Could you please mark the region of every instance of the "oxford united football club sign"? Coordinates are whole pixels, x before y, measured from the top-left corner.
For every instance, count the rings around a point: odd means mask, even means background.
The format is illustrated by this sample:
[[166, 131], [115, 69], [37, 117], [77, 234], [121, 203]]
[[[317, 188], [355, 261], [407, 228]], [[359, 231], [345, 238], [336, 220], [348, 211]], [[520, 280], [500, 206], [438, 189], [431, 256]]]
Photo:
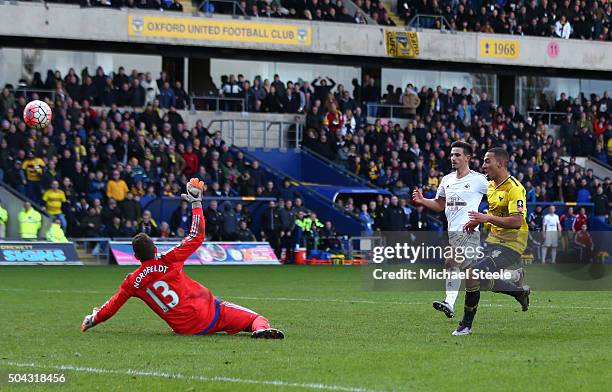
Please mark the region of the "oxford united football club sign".
[[245, 42], [278, 45], [289, 45], [310, 46], [312, 41], [312, 28], [308, 26], [302, 26], [295, 24], [267, 23], [259, 22], [196, 18], [188, 18], [157, 16], [138, 16], [129, 15], [128, 34], [133, 37], [173, 38], [195, 40]]

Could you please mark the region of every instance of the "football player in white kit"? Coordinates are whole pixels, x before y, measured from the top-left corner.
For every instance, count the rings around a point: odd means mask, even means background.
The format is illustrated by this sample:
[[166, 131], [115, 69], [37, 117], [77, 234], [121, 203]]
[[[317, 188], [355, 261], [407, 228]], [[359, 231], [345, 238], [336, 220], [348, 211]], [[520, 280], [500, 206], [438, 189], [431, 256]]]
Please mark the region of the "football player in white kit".
[[551, 247], [551, 263], [556, 264], [556, 257], [559, 235], [562, 230], [559, 217], [555, 212], [555, 206], [551, 205], [548, 209], [548, 214], [544, 216], [543, 221], [542, 229], [544, 232], [544, 240], [542, 248], [542, 263], [546, 264], [547, 249]]
[[[445, 268], [452, 273], [456, 273], [465, 268], [475, 259], [477, 250], [480, 245], [480, 236], [478, 231], [467, 233], [462, 230], [464, 226], [469, 220], [468, 211], [477, 211], [481, 201], [487, 194], [489, 183], [486, 176], [469, 168], [469, 163], [473, 153], [472, 148], [467, 142], [457, 141], [451, 145], [451, 152], [450, 156], [453, 172], [444, 176], [438, 188], [435, 199], [428, 199], [424, 197], [420, 189], [414, 189], [413, 194], [413, 200], [415, 204], [420, 204], [433, 211], [440, 212], [444, 210], [448, 223], [449, 244], [453, 247], [466, 249], [471, 248], [470, 253], [474, 254], [474, 259], [466, 259], [461, 264], [455, 260], [445, 260]], [[446, 282], [446, 298], [442, 301], [433, 301], [433, 307], [437, 310], [443, 312], [449, 318], [454, 317], [454, 307], [461, 284], [461, 278], [448, 278]], [[512, 275], [515, 280], [522, 280], [523, 271], [515, 271]]]

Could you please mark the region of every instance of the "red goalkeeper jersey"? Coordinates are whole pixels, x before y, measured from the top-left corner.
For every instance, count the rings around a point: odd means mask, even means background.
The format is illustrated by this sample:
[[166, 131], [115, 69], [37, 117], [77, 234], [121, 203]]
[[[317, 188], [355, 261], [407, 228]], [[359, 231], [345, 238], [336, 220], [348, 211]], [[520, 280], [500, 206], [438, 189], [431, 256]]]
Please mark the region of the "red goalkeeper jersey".
[[130, 297], [137, 297], [143, 301], [169, 325], [176, 334], [196, 334], [209, 330], [213, 326], [217, 316], [215, 299], [210, 290], [188, 277], [183, 270], [184, 261], [202, 244], [204, 239], [205, 221], [201, 208], [194, 208], [191, 228], [188, 236], [176, 246], [164, 253], [158, 258], [142, 262], [139, 268], [126, 277], [116, 293], [104, 304], [95, 316], [95, 324], [100, 323], [112, 317]]

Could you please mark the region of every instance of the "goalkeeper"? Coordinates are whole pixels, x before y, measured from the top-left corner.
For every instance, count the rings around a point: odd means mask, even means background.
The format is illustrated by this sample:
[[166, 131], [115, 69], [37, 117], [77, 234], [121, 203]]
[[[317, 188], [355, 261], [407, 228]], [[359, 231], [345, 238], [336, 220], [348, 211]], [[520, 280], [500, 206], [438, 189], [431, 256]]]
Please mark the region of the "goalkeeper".
[[204, 240], [204, 229], [205, 223], [201, 203], [204, 183], [192, 178], [187, 185], [187, 193], [180, 196], [192, 204], [193, 217], [190, 232], [178, 245], [157, 257], [157, 249], [152, 239], [144, 233], [140, 233], [133, 237], [132, 244], [135, 257], [141, 262], [141, 266], [125, 278], [118, 290], [101, 308], [94, 308], [92, 314], [86, 316], [82, 324], [83, 332], [112, 317], [130, 297], [138, 297], [170, 326], [176, 334], [209, 335], [218, 332], [233, 334], [243, 331], [250, 332], [253, 338], [283, 339], [284, 335], [282, 331], [270, 327], [268, 320], [254, 311], [217, 298], [204, 286], [188, 277], [183, 270], [184, 263], [193, 252], [197, 250]]

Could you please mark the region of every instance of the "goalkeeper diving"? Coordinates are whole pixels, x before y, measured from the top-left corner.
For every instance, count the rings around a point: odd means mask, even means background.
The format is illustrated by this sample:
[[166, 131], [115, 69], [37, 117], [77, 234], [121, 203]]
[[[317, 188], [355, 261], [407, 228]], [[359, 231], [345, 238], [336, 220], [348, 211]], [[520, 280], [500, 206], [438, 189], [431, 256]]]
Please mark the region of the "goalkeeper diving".
[[131, 296], [139, 298], [171, 327], [176, 334], [210, 335], [220, 331], [235, 334], [242, 331], [249, 332], [253, 338], [276, 339], [284, 339], [283, 331], [272, 328], [266, 318], [251, 310], [217, 298], [204, 286], [188, 277], [183, 270], [183, 265], [190, 255], [198, 249], [204, 240], [205, 220], [202, 209], [202, 195], [205, 187], [203, 182], [193, 179], [187, 184], [187, 192], [180, 197], [191, 203], [193, 216], [190, 232], [180, 243], [158, 257], [156, 247], [152, 239], [143, 232], [133, 236], [132, 244], [135, 257], [141, 262], [141, 266], [126, 277], [116, 293], [100, 308], [94, 308], [93, 312], [85, 317], [82, 324], [83, 332], [111, 318]]

